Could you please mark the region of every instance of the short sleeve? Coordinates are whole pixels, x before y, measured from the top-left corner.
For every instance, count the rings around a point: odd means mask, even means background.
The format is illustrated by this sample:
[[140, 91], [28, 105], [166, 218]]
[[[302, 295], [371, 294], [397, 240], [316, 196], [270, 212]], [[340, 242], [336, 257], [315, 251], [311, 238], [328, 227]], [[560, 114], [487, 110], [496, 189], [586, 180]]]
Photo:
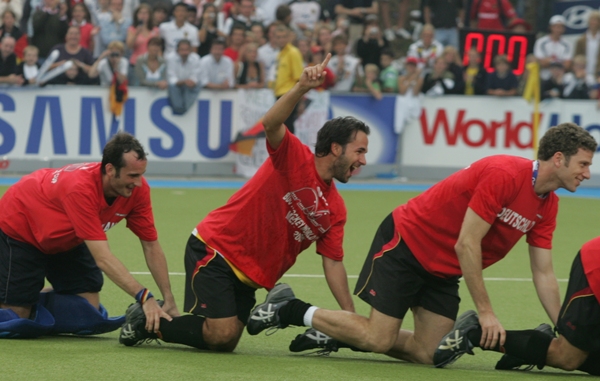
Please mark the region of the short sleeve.
[[492, 167], [486, 169], [479, 178], [468, 205], [474, 212], [489, 224], [493, 224], [497, 216], [501, 211], [503, 207], [511, 202], [515, 198], [518, 191], [515, 187], [515, 178], [504, 170]]
[[144, 182], [143, 186], [139, 188], [139, 194], [136, 195], [137, 203], [126, 218], [127, 222], [127, 227], [137, 236], [142, 240], [147, 241], [155, 241], [159, 238], [155, 227], [151, 202], [150, 193], [150, 189], [144, 178], [143, 182]]
[[545, 206], [539, 213], [542, 217], [542, 220], [533, 227], [527, 234], [527, 238], [526, 240], [529, 245], [545, 249], [552, 249], [552, 241], [553, 233], [556, 227], [556, 220], [558, 209], [558, 198], [554, 193], [550, 194]]
[[304, 163], [309, 156], [312, 158], [312, 154], [308, 148], [300, 142], [301, 141], [286, 128], [286, 132], [282, 141], [278, 148], [274, 151], [267, 139], [267, 149], [275, 169], [281, 171], [287, 171], [293, 168], [297, 168], [300, 163]]

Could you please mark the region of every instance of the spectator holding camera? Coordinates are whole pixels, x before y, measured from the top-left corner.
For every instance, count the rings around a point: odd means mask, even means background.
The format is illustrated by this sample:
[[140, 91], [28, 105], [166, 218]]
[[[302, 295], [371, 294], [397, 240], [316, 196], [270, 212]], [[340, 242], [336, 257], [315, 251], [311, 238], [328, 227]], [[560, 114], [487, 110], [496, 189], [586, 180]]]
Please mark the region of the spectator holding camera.
[[203, 8], [202, 16], [198, 36], [200, 45], [198, 49], [198, 56], [203, 57], [210, 53], [210, 48], [214, 40], [220, 37], [226, 37], [223, 33], [218, 30], [217, 25], [217, 7], [212, 3], [206, 3]]
[[127, 59], [123, 57], [125, 49], [123, 42], [119, 41], [113, 41], [108, 44], [108, 49], [101, 54], [89, 71], [90, 78], [99, 77], [101, 86], [110, 86], [112, 83], [116, 75], [117, 85], [119, 85], [126, 81], [128, 76], [128, 69], [129, 65]]
[[381, 30], [378, 25], [378, 20], [376, 15], [368, 15], [362, 38], [358, 40], [356, 48], [357, 56], [361, 61], [363, 68], [368, 64], [374, 64], [379, 67], [381, 57], [381, 53], [387, 46], [387, 41], [383, 37]]

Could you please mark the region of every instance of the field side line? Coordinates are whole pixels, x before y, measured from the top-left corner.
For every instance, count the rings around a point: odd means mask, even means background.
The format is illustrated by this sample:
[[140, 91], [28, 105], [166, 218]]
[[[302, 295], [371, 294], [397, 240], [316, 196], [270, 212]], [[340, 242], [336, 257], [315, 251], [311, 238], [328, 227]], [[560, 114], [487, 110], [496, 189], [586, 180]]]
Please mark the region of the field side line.
[[[532, 278], [517, 278], [495, 277], [484, 278], [485, 281], [501, 281], [524, 282], [532, 282]], [[284, 274], [283, 277], [298, 278], [324, 278], [324, 275], [320, 274]], [[131, 272], [132, 275], [151, 275], [151, 272]], [[186, 273], [176, 272], [170, 272], [169, 275], [174, 276], [184, 276]], [[354, 279], [359, 277], [357, 275], [348, 275], [348, 278]], [[556, 279], [560, 282], [568, 282], [568, 279]]]

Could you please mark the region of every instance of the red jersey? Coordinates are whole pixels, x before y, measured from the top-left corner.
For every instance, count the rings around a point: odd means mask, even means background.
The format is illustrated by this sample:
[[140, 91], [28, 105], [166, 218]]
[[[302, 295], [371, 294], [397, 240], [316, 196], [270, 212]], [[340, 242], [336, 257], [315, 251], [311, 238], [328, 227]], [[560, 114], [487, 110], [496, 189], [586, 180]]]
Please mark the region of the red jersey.
[[503, 24], [501, 14], [506, 21], [516, 17], [517, 15], [512, 5], [509, 0], [474, 0], [471, 8], [470, 19], [477, 19], [477, 28], [482, 29], [503, 30], [507, 29]]
[[393, 211], [393, 215], [396, 229], [416, 258], [427, 271], [437, 276], [444, 277], [458, 276], [462, 274], [457, 255], [454, 249], [468, 207], [492, 226], [481, 242], [483, 269], [503, 258], [523, 235], [527, 235], [527, 244], [550, 250], [558, 207], [558, 197], [552, 192], [542, 199], [535, 193], [532, 184], [533, 166], [535, 162], [523, 158], [504, 155], [498, 155], [485, 158], [452, 175]]
[[591, 289], [600, 304], [600, 236], [589, 241], [583, 245], [580, 252], [583, 269]]
[[130, 198], [118, 197], [108, 206], [103, 191], [100, 163], [71, 164], [59, 169], [40, 169], [26, 176], [9, 188], [0, 201], [0, 229], [11, 238], [33, 245], [45, 254], [54, 254], [67, 251], [87, 240], [107, 240], [105, 232], [124, 218], [127, 218], [127, 226], [141, 239], [147, 241], [157, 241], [157, 234], [154, 223], [150, 198], [150, 190], [146, 180], [142, 179], [143, 186], [135, 188]]
[[198, 234], [206, 244], [217, 251], [255, 283], [270, 290], [275, 283], [295, 262], [298, 255], [316, 241], [317, 253], [338, 261], [343, 259], [343, 230], [346, 220], [346, 210], [345, 205], [333, 182], [326, 184], [317, 173], [314, 157], [309, 148], [301, 143], [298, 138], [286, 130], [285, 137], [276, 151], [266, 144], [270, 156], [253, 177], [222, 206], [208, 214], [196, 227]]
[[223, 51], [223, 55], [228, 57], [232, 59], [232, 61], [236, 62], [238, 60], [239, 56], [239, 50], [234, 50], [233, 48], [229, 47]]

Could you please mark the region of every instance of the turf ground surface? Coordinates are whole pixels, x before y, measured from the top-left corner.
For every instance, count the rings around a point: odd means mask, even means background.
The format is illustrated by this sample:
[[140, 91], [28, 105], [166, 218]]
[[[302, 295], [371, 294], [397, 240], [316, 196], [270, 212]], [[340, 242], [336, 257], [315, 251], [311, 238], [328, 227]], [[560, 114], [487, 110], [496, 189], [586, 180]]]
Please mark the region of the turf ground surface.
[[[500, 354], [476, 351], [476, 356], [465, 356], [446, 369], [434, 369], [428, 366], [408, 364], [380, 355], [343, 350], [328, 357], [294, 354], [288, 351], [289, 342], [306, 328], [289, 328], [269, 336], [244, 334], [236, 351], [232, 354], [210, 353], [172, 344], [146, 344], [132, 349], [117, 344], [118, 332], [92, 337], [59, 336], [28, 340], [0, 340], [0, 380], [262, 380], [433, 380], [541, 380], [580, 379], [586, 375], [576, 372], [570, 374], [548, 368], [542, 371], [524, 372], [497, 371], [492, 369]], [[183, 308], [183, 254], [186, 241], [193, 227], [211, 210], [223, 204], [235, 190], [231, 189], [154, 189], [152, 194], [155, 217], [161, 243], [167, 255], [173, 290], [179, 307]], [[496, 312], [506, 329], [531, 329], [548, 320], [537, 298], [532, 284], [526, 245], [522, 240], [505, 259], [485, 271], [486, 285]], [[412, 192], [365, 191], [342, 190], [348, 211], [345, 245], [345, 262], [352, 290], [375, 231], [381, 221], [393, 208], [419, 193]], [[554, 247], [554, 264], [562, 294], [565, 290], [571, 262], [582, 243], [598, 235], [598, 212], [600, 208], [600, 200], [563, 197], [560, 202], [560, 209]], [[321, 261], [312, 247], [299, 256], [296, 264], [282, 280], [292, 286], [297, 296], [320, 307], [338, 308], [322, 276]], [[139, 241], [122, 223], [109, 231], [109, 243], [113, 251], [135, 275], [140, 282], [158, 294], [158, 290], [147, 272]], [[123, 314], [132, 299], [106, 278], [101, 300], [111, 315]], [[465, 286], [461, 286], [461, 312], [474, 307]], [[369, 307], [356, 297], [355, 301], [358, 314], [368, 315]], [[408, 313], [403, 327], [410, 329], [413, 321]], [[266, 291], [258, 290], [256, 299], [262, 302]], [[0, 187], [0, 196], [7, 188]]]

